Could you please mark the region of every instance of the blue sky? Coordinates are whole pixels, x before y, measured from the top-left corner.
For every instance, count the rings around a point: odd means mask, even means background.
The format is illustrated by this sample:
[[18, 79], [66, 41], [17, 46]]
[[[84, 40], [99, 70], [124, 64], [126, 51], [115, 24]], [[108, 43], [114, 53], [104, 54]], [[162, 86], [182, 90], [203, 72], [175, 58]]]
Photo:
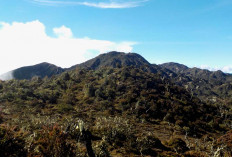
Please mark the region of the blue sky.
[[[3, 55], [0, 62], [8, 65], [4, 68], [0, 69], [0, 73], [25, 65], [35, 64], [41, 61], [48, 61], [63, 67], [67, 67], [74, 63], [79, 63], [106, 51], [111, 50], [119, 50], [132, 51], [140, 54], [152, 63], [176, 62], [184, 64], [191, 67], [195, 66], [214, 70], [221, 69], [226, 72], [232, 72], [232, 65], [231, 61], [232, 55], [232, 0], [123, 0], [36, 0], [0, 0], [0, 22], [5, 24], [0, 24], [0, 43], [12, 46], [6, 46], [0, 50]], [[23, 32], [15, 38], [14, 32]], [[49, 39], [49, 42], [41, 44], [43, 39]], [[19, 39], [21, 46], [17, 45]], [[47, 57], [40, 57], [43, 55], [47, 55]], [[37, 41], [32, 42], [33, 38]], [[43, 51], [39, 56], [40, 51]], [[69, 50], [74, 52], [68, 52]]]

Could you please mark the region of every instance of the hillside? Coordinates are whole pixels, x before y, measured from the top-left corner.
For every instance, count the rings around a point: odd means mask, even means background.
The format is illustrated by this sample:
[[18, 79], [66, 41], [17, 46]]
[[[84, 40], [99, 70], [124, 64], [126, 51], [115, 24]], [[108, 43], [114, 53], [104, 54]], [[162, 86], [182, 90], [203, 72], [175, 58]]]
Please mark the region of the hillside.
[[161, 73], [164, 75], [166, 75], [159, 66], [150, 64], [149, 62], [140, 55], [135, 53], [128, 53], [112, 51], [108, 53], [102, 54], [92, 59], [81, 64], [80, 64], [73, 66], [70, 68], [68, 69], [71, 70], [77, 68], [86, 68], [90, 69], [95, 70], [106, 67], [118, 68], [125, 67], [129, 67], [131, 66], [142, 69], [149, 72], [156, 73]]
[[[201, 156], [205, 157], [212, 156], [218, 151], [224, 156], [231, 156], [232, 148], [230, 144], [231, 136], [232, 112], [230, 98], [218, 96], [223, 104], [208, 100], [215, 94], [205, 92], [212, 91], [218, 87], [230, 82], [230, 75], [218, 72], [212, 72], [195, 68], [191, 69], [185, 66], [174, 63], [162, 65], [153, 65], [147, 62], [144, 58], [137, 54], [129, 53], [110, 52], [99, 56], [82, 64], [73, 67], [65, 71], [55, 66], [45, 63], [30, 67], [25, 67], [19, 70], [29, 77], [42, 75], [24, 80], [17, 79], [0, 82], [0, 153], [4, 156], [102, 156], [177, 156], [195, 157]], [[47, 72], [47, 77], [42, 76], [43, 71]], [[213, 82], [221, 79], [222, 84]], [[52, 70], [54, 74], [48, 75]], [[36, 73], [39, 68], [41, 73]], [[230, 89], [224, 89], [229, 93]]]
[[[31, 80], [13, 80], [5, 82], [1, 82], [0, 96], [2, 112], [2, 126], [8, 125], [18, 128], [8, 133], [12, 133], [23, 142], [12, 143], [28, 148], [24, 152], [25, 154], [28, 150], [31, 156], [39, 155], [44, 156], [54, 153], [54, 149], [60, 153], [76, 154], [77, 152], [81, 157], [86, 153], [83, 144], [78, 146], [78, 142], [74, 139], [82, 137], [75, 128], [79, 120], [84, 121], [85, 128], [89, 130], [93, 137], [93, 150], [98, 155], [101, 151], [104, 155], [115, 156], [126, 156], [130, 154], [133, 156], [150, 155], [159, 154], [164, 156], [171, 155], [177, 155], [175, 148], [179, 154], [186, 155], [190, 153], [189, 150], [196, 150], [196, 146], [192, 147], [187, 145], [188, 142], [193, 144], [195, 139], [201, 140], [205, 135], [211, 134], [214, 138], [226, 132], [227, 127], [223, 125], [226, 121], [225, 116], [221, 117], [217, 108], [200, 101], [197, 97], [193, 97], [183, 88], [174, 84], [168, 79], [163, 79], [160, 75], [144, 71], [135, 67], [112, 68], [106, 67], [98, 70], [84, 69], [76, 69], [49, 79], [47, 78], [43, 79], [35, 78]], [[38, 147], [41, 142], [45, 145], [51, 145], [47, 148], [42, 147], [40, 151], [33, 151]], [[60, 143], [52, 143], [51, 138], [56, 138]], [[31, 142], [23, 144], [24, 140], [28, 140], [32, 137]], [[207, 147], [202, 153], [205, 154], [211, 149]], [[64, 149], [59, 150], [60, 145], [65, 145]], [[64, 151], [67, 146], [71, 152]], [[187, 132], [188, 140], [183, 137]], [[78, 151], [74, 150], [73, 146], [78, 147]], [[180, 142], [176, 147], [175, 141]], [[58, 131], [62, 132], [58, 134], [53, 134]], [[35, 131], [37, 135], [31, 136]], [[20, 132], [24, 135], [17, 136]], [[67, 136], [67, 140], [62, 139]]]
[[[102, 67], [111, 67], [115, 68], [117, 67], [134, 66], [138, 67], [147, 65], [148, 66], [151, 64], [141, 56], [139, 54], [133, 53], [126, 53], [113, 51], [105, 54], [102, 54], [84, 63], [75, 66], [77, 67], [86, 68], [90, 68], [94, 70], [98, 69]], [[73, 67], [75, 67], [74, 65]]]
[[44, 62], [44, 63], [37, 64], [35, 65], [22, 67], [9, 72], [0, 76], [3, 80], [16, 79], [22, 80], [25, 79], [30, 79], [34, 77], [38, 77], [43, 78], [47, 76], [47, 77], [51, 77], [51, 76], [59, 74], [65, 71], [65, 70], [52, 64]]
[[173, 75], [171, 79], [179, 85], [185, 87], [188, 91], [202, 99], [205, 100], [213, 102], [220, 102], [222, 101], [224, 103], [232, 100], [231, 98], [232, 96], [232, 75], [230, 74], [223, 73], [222, 71], [212, 71], [196, 68], [189, 68], [186, 66], [176, 63], [166, 63], [164, 64], [158, 65], [164, 69], [167, 69], [177, 74], [178, 75]]

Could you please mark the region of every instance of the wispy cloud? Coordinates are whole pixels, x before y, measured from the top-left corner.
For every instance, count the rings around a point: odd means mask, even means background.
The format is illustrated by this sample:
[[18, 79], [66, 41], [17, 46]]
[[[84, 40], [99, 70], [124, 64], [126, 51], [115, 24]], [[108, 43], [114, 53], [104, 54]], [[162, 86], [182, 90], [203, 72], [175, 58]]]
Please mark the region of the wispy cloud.
[[149, 1], [147, 0], [123, 0], [125, 1], [119, 0], [115, 0], [99, 1], [97, 0], [93, 2], [91, 1], [73, 1], [55, 0], [30, 0], [33, 2], [44, 5], [58, 6], [62, 5], [63, 7], [64, 5], [69, 6], [79, 5], [92, 7], [99, 8], [108, 8], [112, 9], [127, 8], [132, 8], [140, 6], [145, 2]]

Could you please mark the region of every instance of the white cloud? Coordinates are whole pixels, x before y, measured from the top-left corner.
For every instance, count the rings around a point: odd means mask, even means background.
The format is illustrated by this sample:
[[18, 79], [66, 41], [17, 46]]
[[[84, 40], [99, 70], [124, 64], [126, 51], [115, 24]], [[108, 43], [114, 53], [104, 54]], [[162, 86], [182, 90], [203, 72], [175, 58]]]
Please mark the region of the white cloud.
[[232, 73], [232, 65], [230, 66], [226, 66], [221, 69], [223, 71], [227, 73]]
[[69, 5], [71, 6], [76, 5], [80, 5], [92, 7], [99, 8], [109, 8], [113, 9], [122, 8], [131, 8], [141, 6], [141, 4], [148, 1], [149, 0], [123, 0], [125, 1], [120, 0], [116, 0], [98, 1], [96, 0], [95, 2], [85, 1], [72, 1], [56, 0], [57, 1], [51, 0], [31, 0], [34, 2], [45, 5], [51, 5], [55, 6], [64, 5]]
[[83, 2], [82, 5], [89, 6], [89, 7], [104, 8], [115, 8], [113, 9], [120, 8], [131, 8], [140, 6], [142, 2], [140, 1], [135, 2], [137, 1], [133, 2], [122, 2], [124, 3], [113, 2], [105, 3], [101, 2], [97, 3]]
[[217, 69], [217, 68], [209, 66], [210, 65], [202, 65], [198, 67], [198, 68], [202, 69], [206, 69], [212, 71], [216, 71]]
[[64, 38], [72, 38], [73, 35], [71, 29], [64, 26], [62, 26], [58, 28], [53, 28], [53, 32], [59, 37]]
[[232, 73], [232, 65], [228, 66], [220, 67], [213, 67], [206, 65], [202, 65], [198, 68], [205, 69], [207, 69], [211, 71], [215, 71], [220, 70], [224, 72], [225, 73]]
[[0, 25], [0, 51], [1, 55], [0, 62], [0, 74], [23, 66], [36, 64], [42, 62], [47, 62], [55, 64], [62, 67], [68, 67], [85, 61], [94, 55], [114, 50], [118, 51], [131, 52], [135, 43], [136, 42], [115, 42], [104, 40], [100, 40], [88, 38], [78, 38], [73, 36], [71, 29], [64, 26], [58, 28], [54, 28], [53, 31], [57, 37], [51, 37], [46, 34], [44, 24], [37, 20], [29, 22], [26, 23], [14, 22], [11, 24], [2, 22]]

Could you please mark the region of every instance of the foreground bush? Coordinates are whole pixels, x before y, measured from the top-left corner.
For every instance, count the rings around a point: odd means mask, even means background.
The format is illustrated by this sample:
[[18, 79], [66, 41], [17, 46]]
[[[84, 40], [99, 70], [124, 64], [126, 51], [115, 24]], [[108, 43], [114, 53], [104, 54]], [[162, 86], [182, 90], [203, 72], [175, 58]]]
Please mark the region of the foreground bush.
[[64, 132], [57, 126], [53, 126], [51, 127], [45, 127], [41, 130], [37, 132], [34, 138], [29, 147], [29, 156], [45, 156], [64, 157], [68, 156], [70, 157], [75, 156], [75, 149], [74, 145], [72, 145], [71, 140], [68, 135]]
[[26, 150], [24, 149], [25, 143], [25, 141], [20, 137], [16, 135], [14, 131], [16, 129], [14, 128], [10, 128], [0, 127], [0, 156], [3, 157], [18, 157], [18, 156], [22, 157], [26, 156]]
[[217, 146], [216, 144], [219, 153], [224, 155], [226, 157], [231, 157], [232, 155], [232, 130], [230, 130], [230, 131], [225, 134], [225, 135], [220, 137], [217, 141]]

